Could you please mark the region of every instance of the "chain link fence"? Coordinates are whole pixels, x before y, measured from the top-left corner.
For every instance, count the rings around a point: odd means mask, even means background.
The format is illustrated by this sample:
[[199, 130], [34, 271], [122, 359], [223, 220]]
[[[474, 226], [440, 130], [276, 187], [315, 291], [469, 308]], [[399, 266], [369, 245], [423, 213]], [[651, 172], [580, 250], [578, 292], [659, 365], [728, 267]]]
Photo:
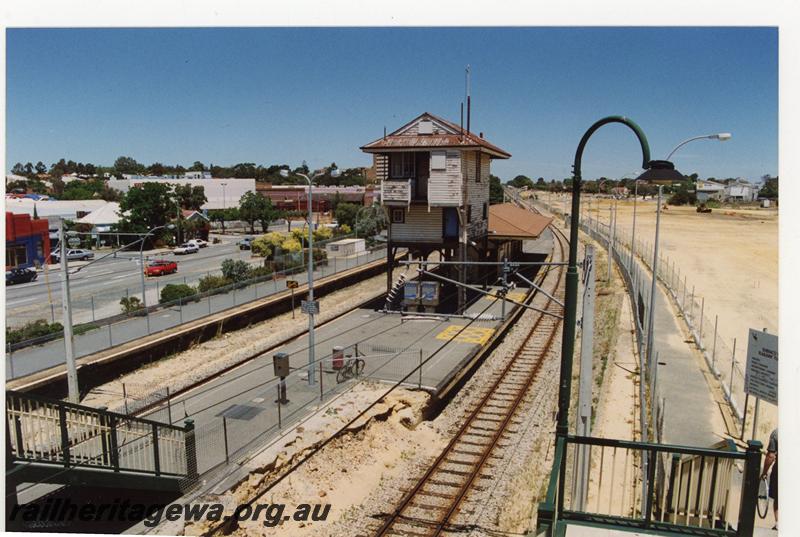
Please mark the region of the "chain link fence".
[[[727, 342], [719, 333], [718, 316], [713, 314], [711, 308], [675, 262], [667, 256], [659, 254], [658, 267], [658, 279], [667, 291], [689, 332], [692, 340], [705, 359], [709, 368], [719, 381], [725, 397], [737, 419], [742, 420], [745, 397], [744, 388], [744, 359], [737, 358], [736, 338]], [[643, 353], [647, 342], [646, 323], [649, 300], [653, 259], [653, 244], [638, 237], [634, 238], [624, 230], [610, 228], [609, 224], [590, 217], [581, 220], [581, 228], [596, 240], [607, 247], [613, 234], [612, 252], [634, 299], [638, 352]], [[659, 393], [652, 393], [651, 398], [659, 422], [663, 422], [662, 398]], [[551, 212], [566, 218], [561, 205], [543, 203]], [[656, 371], [655, 364], [647, 364], [647, 369]], [[657, 354], [655, 346], [653, 356]]]

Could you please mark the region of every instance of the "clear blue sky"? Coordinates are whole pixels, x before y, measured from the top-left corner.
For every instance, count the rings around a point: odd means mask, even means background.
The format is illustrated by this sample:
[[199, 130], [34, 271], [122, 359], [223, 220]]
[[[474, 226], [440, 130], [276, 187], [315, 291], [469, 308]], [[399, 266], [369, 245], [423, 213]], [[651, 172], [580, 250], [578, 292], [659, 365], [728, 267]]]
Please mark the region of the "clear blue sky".
[[[7, 165], [43, 160], [48, 166], [60, 158], [109, 165], [122, 154], [144, 163], [190, 164], [195, 160], [227, 166], [239, 162], [300, 164], [305, 159], [313, 169], [334, 161], [344, 168], [372, 163], [357, 147], [381, 136], [385, 125], [390, 132], [425, 110], [457, 122], [464, 93], [464, 67], [472, 65], [472, 129], [513, 154], [510, 160], [493, 162], [493, 172], [505, 181], [519, 174], [550, 179], [568, 177], [575, 148], [584, 131], [597, 119], [610, 114], [626, 115], [641, 125], [649, 139], [654, 158], [664, 158], [676, 143], [693, 135], [727, 131], [734, 134], [729, 142], [701, 141], [687, 145], [673, 159], [681, 172], [718, 177], [741, 176], [752, 180], [778, 171], [778, 30], [771, 28], [426, 28], [222, 29], [11, 29], [7, 31]], [[620, 176], [640, 166], [640, 151], [631, 131], [613, 124], [600, 130], [592, 139], [584, 156], [584, 177]]]

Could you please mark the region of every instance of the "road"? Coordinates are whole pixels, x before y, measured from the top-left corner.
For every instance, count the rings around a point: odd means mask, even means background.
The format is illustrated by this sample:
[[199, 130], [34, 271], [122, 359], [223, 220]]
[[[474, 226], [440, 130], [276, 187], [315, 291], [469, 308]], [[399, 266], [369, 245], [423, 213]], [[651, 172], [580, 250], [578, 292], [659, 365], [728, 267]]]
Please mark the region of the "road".
[[[216, 294], [197, 301], [161, 308], [151, 313], [149, 318], [132, 316], [74, 336], [74, 351], [77, 358], [160, 331], [285, 290], [285, 282], [273, 279], [267, 279], [224, 293]], [[60, 338], [40, 345], [31, 345], [6, 353], [6, 375], [8, 379], [15, 379], [65, 362], [64, 340]], [[385, 250], [378, 250], [348, 257], [331, 258], [327, 264], [315, 265], [314, 280], [367, 263], [385, 258]], [[293, 276], [302, 284], [307, 281], [306, 272]], [[201, 265], [193, 274], [198, 278], [204, 275]], [[149, 290], [154, 301], [147, 304], [157, 304], [155, 289]], [[224, 257], [210, 257], [221, 261]], [[135, 277], [140, 278], [137, 271]]]
[[[119, 300], [126, 295], [141, 297], [141, 278], [138, 252], [119, 252], [116, 257], [110, 257], [87, 266], [88, 262], [74, 261], [70, 263], [70, 272], [83, 266], [88, 268], [70, 275], [70, 287], [74, 324], [80, 324], [121, 313]], [[220, 244], [210, 245], [195, 254], [177, 255], [165, 250], [145, 252], [147, 260], [162, 259], [178, 261], [178, 273], [163, 276], [146, 278], [147, 300], [148, 305], [156, 304], [161, 288], [168, 283], [185, 283], [195, 286], [200, 278], [210, 274], [220, 274], [220, 265], [224, 259], [241, 259], [259, 266], [263, 261], [259, 258], [253, 258], [249, 250], [240, 250], [236, 244], [240, 236], [222, 236]], [[8, 326], [19, 326], [36, 319], [45, 319], [51, 322], [61, 320], [61, 272], [58, 265], [49, 265], [46, 275], [44, 270], [40, 271], [38, 279], [34, 282], [6, 287], [6, 317]], [[98, 257], [105, 254], [97, 252]]]

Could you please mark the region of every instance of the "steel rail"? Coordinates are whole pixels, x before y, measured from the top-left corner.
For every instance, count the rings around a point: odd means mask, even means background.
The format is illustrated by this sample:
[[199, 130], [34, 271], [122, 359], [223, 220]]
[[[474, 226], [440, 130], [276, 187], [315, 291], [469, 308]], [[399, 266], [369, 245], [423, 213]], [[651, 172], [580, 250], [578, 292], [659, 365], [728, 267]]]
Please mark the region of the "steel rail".
[[[498, 390], [513, 376], [514, 366], [518, 364], [523, 353], [527, 350], [542, 323], [546, 319], [545, 312], [540, 312], [524, 341], [517, 349], [500, 374], [445, 448], [412, 489], [408, 492], [390, 515], [386, 519], [375, 535], [381, 536], [390, 533], [403, 533], [393, 529], [396, 523], [434, 528], [432, 535], [439, 535], [447, 529], [451, 519], [469, 493], [472, 485], [493, 452], [500, 438], [505, 432], [518, 407], [528, 393], [531, 383], [537, 376], [545, 357], [552, 347], [561, 319], [555, 320], [543, 348], [539, 353], [525, 380], [516, 391], [514, 398], [510, 405], [503, 409], [504, 415], [498, 422], [489, 442], [477, 453], [470, 453], [480, 459], [470, 467], [460, 484], [453, 483], [451, 487], [459, 489], [450, 499], [450, 504], [441, 507], [443, 515], [432, 521], [425, 521], [404, 516], [404, 512], [413, 505], [418, 496], [425, 495], [422, 490], [437, 472], [450, 473], [442, 467], [449, 463], [448, 458], [459, 444], [464, 441], [464, 437], [470, 435], [469, 429], [477, 422], [486, 420], [479, 417]], [[565, 237], [554, 227], [561, 255], [563, 258]], [[560, 287], [563, 277], [563, 267], [559, 265], [554, 292]], [[553, 297], [545, 294], [547, 301], [545, 308], [549, 307], [554, 301]], [[544, 283], [546, 272], [540, 280], [540, 284]]]

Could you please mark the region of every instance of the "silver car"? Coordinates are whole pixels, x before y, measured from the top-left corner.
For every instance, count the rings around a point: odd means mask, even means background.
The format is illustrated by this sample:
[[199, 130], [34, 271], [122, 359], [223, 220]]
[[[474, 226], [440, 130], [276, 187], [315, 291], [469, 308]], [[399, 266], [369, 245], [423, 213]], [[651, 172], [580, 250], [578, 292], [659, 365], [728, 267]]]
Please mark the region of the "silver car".
[[199, 247], [195, 244], [188, 242], [182, 244], [178, 247], [174, 248], [173, 253], [177, 255], [196, 253], [199, 252]]
[[[88, 260], [94, 258], [94, 254], [92, 251], [83, 249], [67, 249], [67, 259], [71, 261], [76, 260]], [[60, 251], [57, 250], [50, 255], [56, 263], [60, 261]]]

